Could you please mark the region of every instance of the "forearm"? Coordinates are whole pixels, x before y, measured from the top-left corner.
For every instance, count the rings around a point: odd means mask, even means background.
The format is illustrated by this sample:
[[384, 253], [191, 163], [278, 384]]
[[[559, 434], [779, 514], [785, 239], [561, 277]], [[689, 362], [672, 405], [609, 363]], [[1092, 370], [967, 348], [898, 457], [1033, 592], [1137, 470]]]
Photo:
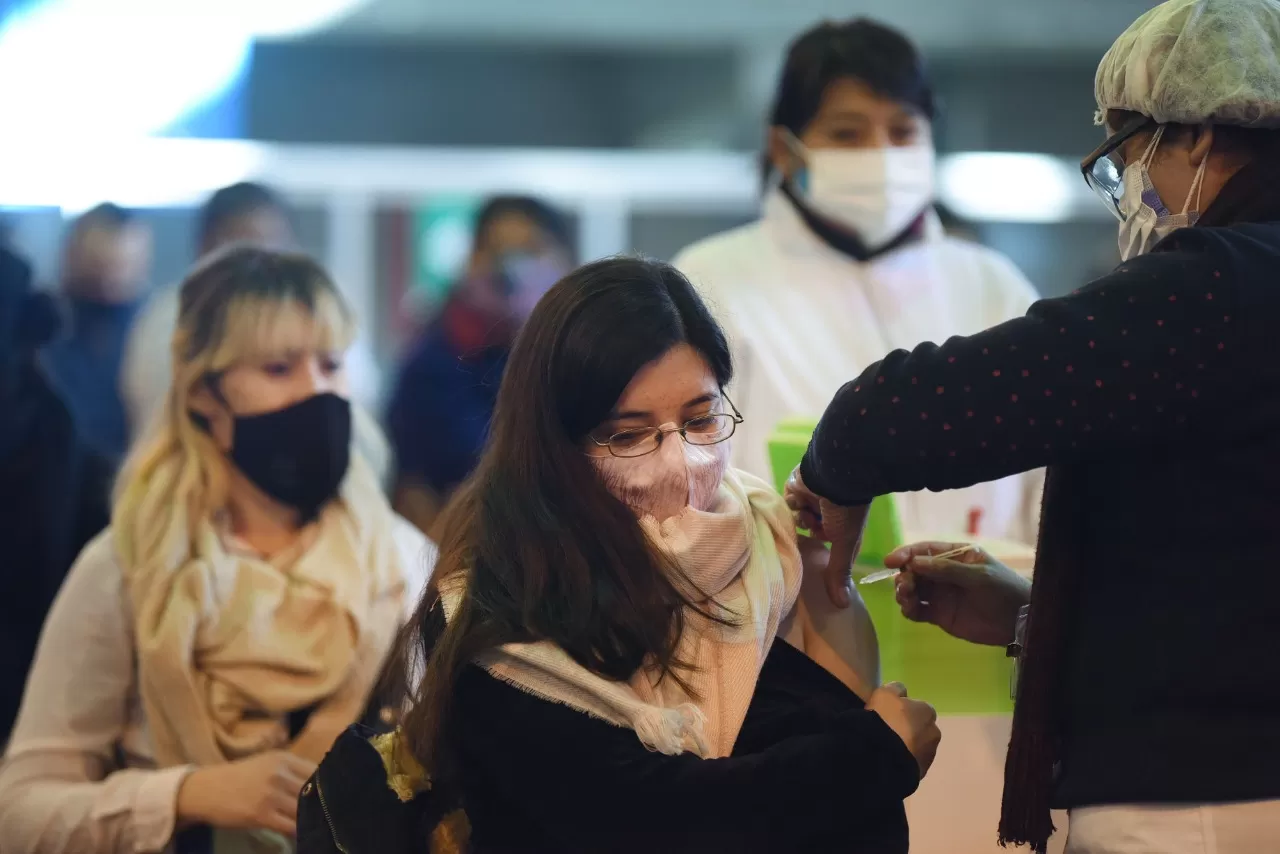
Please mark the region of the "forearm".
[[[865, 505], [878, 496], [895, 493], [962, 488], [1045, 465], [1053, 460], [1050, 446], [1024, 441], [1025, 427], [1039, 423], [1041, 403], [1020, 392], [1003, 376], [1009, 368], [986, 368], [980, 360], [997, 345], [983, 341], [1002, 333], [994, 330], [970, 339], [954, 339], [941, 346], [925, 342], [912, 351], [895, 351], [840, 389], [818, 424], [801, 466], [806, 486], [818, 494], [846, 506]], [[1031, 338], [1037, 333], [1032, 327], [1019, 333], [1020, 338]], [[954, 367], [963, 360], [974, 363], [962, 372]], [[1000, 349], [1018, 345], [999, 344]]]
[[179, 767], [157, 770], [126, 769], [102, 777], [103, 763], [100, 758], [70, 751], [27, 751], [6, 757], [0, 772], [0, 851], [4, 854], [154, 854], [168, 847], [177, 825], [176, 794], [191, 768]]
[[[855, 821], [872, 821], [897, 808], [919, 786], [919, 765], [898, 735], [875, 713], [859, 709], [831, 717], [821, 732], [803, 732], [771, 742], [766, 748], [727, 758], [702, 759], [690, 754], [666, 755], [647, 750], [633, 731], [604, 724], [559, 705], [547, 703], [486, 675], [470, 672], [459, 679], [459, 699], [468, 721], [459, 733], [460, 748], [478, 773], [502, 781], [503, 790], [521, 794], [530, 815], [555, 815], [572, 802], [575, 814], [590, 820], [566, 826], [556, 823], [557, 832], [584, 835], [561, 841], [574, 850], [657, 850], [672, 839], [720, 838], [719, 848], [745, 845], [751, 850], [786, 850], [782, 838], [797, 825], [831, 834]], [[652, 824], [653, 815], [669, 816], [672, 822]], [[699, 810], [688, 811], [688, 803], [704, 804]], [[761, 840], [778, 843], [762, 849]], [[823, 781], [841, 781], [837, 789]], [[624, 838], [618, 828], [631, 828]], [[601, 832], [611, 844], [602, 844]]]
[[[1215, 279], [1201, 256], [1156, 252], [1069, 297], [1036, 303], [1026, 315], [975, 335], [893, 352], [838, 392], [817, 426], [801, 469], [809, 490], [843, 505], [865, 504], [883, 494], [960, 488], [1051, 465], [1085, 462], [1206, 440], [1206, 432], [1226, 433], [1233, 425], [1222, 416], [1246, 391], [1229, 306], [1228, 282]], [[1218, 282], [1218, 299], [1207, 299], [1204, 282]]]
[[[587, 813], [595, 817], [595, 828], [581, 828], [593, 842], [606, 838], [630, 851], [655, 850], [676, 835], [686, 841], [676, 850], [703, 851], [715, 844], [752, 850], [777, 850], [803, 834], [829, 840], [850, 824], [875, 823], [900, 805], [918, 786], [919, 772], [904, 745], [872, 712], [856, 711], [833, 720], [827, 733], [795, 737], [759, 754], [735, 758], [704, 760], [686, 756], [654, 756], [652, 761], [631, 767], [637, 778], [620, 786], [610, 781], [618, 772], [617, 768], [588, 776], [593, 792], [575, 796], [593, 803]], [[680, 807], [715, 791], [714, 805], [698, 816]], [[675, 814], [686, 814], [673, 828], [644, 822], [644, 816]], [[833, 780], [843, 781], [839, 791], [825, 788]], [[552, 802], [572, 793], [546, 793]], [[616, 831], [620, 827], [634, 828], [623, 836]]]
[[1017, 626], [1019, 615], [1031, 603], [1032, 593], [1032, 580], [1005, 567], [998, 566], [992, 609], [999, 617], [992, 619], [992, 624], [1000, 627], [998, 632], [991, 637], [980, 640], [988, 645], [1006, 646], [1016, 640]]

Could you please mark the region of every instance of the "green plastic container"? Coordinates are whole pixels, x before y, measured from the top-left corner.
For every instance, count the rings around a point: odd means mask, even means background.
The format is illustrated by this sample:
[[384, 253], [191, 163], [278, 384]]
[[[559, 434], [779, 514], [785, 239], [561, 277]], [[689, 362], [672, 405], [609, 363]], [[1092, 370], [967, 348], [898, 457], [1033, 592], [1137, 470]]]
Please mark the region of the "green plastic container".
[[[885, 682], [898, 681], [907, 685], [912, 696], [931, 702], [942, 715], [1008, 714], [1013, 708], [1010, 691], [1012, 667], [1001, 648], [975, 645], [953, 638], [934, 626], [914, 623], [903, 618], [894, 599], [894, 585], [890, 580], [858, 588], [876, 628], [880, 647], [882, 676]], [[882, 568], [884, 557], [905, 542], [896, 502], [891, 495], [875, 499], [872, 504], [855, 575]], [[791, 472], [800, 464], [817, 421], [812, 418], [790, 418], [780, 423], [769, 440], [768, 451], [777, 487], [781, 492]]]
[[[883, 496], [873, 501], [864, 533], [859, 562], [868, 566], [881, 567], [885, 558], [903, 542], [904, 538], [893, 496]], [[786, 419], [778, 425], [770, 439], [768, 450], [777, 488], [782, 492], [792, 471], [800, 464], [817, 422], [813, 419]]]

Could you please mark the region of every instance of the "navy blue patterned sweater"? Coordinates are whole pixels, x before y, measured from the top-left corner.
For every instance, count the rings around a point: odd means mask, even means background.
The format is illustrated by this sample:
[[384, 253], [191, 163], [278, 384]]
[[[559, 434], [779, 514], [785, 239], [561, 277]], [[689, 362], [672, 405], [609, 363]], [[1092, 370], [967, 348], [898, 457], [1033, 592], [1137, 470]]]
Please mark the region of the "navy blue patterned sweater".
[[1038, 302], [1025, 316], [972, 336], [893, 353], [838, 391], [815, 433], [801, 470], [810, 488], [842, 504], [860, 504], [885, 493], [960, 488], [1043, 466], [1069, 474], [1071, 517], [1053, 520], [1047, 503], [1043, 531], [1056, 522], [1070, 527], [1072, 590], [1065, 618], [1056, 799], [1058, 806], [1144, 802], [1200, 802], [1280, 797], [1280, 612], [1280, 568], [1273, 539], [1280, 511], [1280, 224], [1179, 230], [1156, 248], [1068, 297]]

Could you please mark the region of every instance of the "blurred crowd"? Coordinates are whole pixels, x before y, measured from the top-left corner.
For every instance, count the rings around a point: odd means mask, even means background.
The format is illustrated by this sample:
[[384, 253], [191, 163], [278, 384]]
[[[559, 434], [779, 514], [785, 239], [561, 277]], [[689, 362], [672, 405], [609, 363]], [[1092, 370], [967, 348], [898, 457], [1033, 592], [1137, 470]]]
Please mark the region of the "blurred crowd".
[[[142, 217], [106, 202], [69, 222], [56, 287], [35, 283], [31, 266], [5, 242], [0, 260], [3, 331], [5, 492], [14, 499], [3, 522], [38, 572], [4, 573], [6, 624], [11, 635], [0, 680], [0, 731], [11, 729], [44, 616], [71, 562], [90, 538], [106, 526], [111, 485], [129, 449], [160, 414], [171, 386], [173, 340], [179, 314], [179, 284], [150, 286], [152, 236]], [[389, 445], [373, 414], [362, 409], [352, 417], [358, 445], [381, 481], [391, 487], [397, 511], [428, 532], [445, 501], [473, 468], [482, 447], [506, 358], [519, 326], [542, 294], [576, 264], [574, 238], [565, 215], [538, 199], [505, 195], [488, 200], [476, 217], [471, 251], [464, 272], [416, 335], [394, 374], [397, 379], [383, 418]], [[289, 250], [297, 244], [287, 203], [267, 186], [243, 182], [215, 191], [199, 211], [195, 241], [202, 258], [239, 243]], [[363, 336], [343, 353], [343, 369], [353, 401], [372, 407], [381, 374]]]
[[[327, 270], [298, 247], [293, 211], [269, 186], [243, 182], [214, 191], [198, 212], [192, 262], [181, 283], [152, 282], [153, 235], [138, 214], [106, 201], [68, 223], [56, 281], [45, 287], [0, 227], [0, 627], [0, 854], [254, 854], [564, 852], [991, 851], [995, 813], [975, 831], [936, 816], [972, 788], [994, 809], [1005, 780], [998, 838], [1044, 852], [1054, 832], [1050, 807], [1072, 810], [1071, 854], [1273, 851], [1280, 829], [1274, 736], [1280, 672], [1262, 655], [1277, 639], [1275, 573], [1222, 585], [1216, 609], [1203, 605], [1199, 574], [1265, 565], [1274, 521], [1280, 416], [1271, 379], [1280, 189], [1280, 5], [1273, 0], [1170, 0], [1136, 22], [1103, 59], [1095, 92], [1106, 141], [1081, 164], [1086, 181], [1118, 218], [1122, 266], [1066, 297], [1044, 301], [1009, 259], [971, 239], [936, 207], [935, 91], [918, 51], [904, 35], [868, 20], [821, 23], [790, 45], [767, 124], [759, 218], [686, 247], [670, 264], [642, 258], [581, 259], [567, 216], [542, 199], [496, 195], [479, 209], [462, 269], [387, 372], [388, 394], [365, 326]], [[1007, 773], [999, 772], [1009, 720], [945, 719], [897, 683], [882, 684], [879, 637], [850, 573], [874, 509], [889, 498], [898, 543], [885, 560], [901, 615], [1019, 660]], [[809, 415], [803, 457], [780, 465], [773, 440], [780, 420]], [[1035, 584], [1001, 560], [1037, 545]], [[947, 805], [915, 794], [927, 773]], [[1220, 844], [1196, 846], [1201, 827], [1216, 827]], [[944, 732], [971, 750], [937, 752]]]

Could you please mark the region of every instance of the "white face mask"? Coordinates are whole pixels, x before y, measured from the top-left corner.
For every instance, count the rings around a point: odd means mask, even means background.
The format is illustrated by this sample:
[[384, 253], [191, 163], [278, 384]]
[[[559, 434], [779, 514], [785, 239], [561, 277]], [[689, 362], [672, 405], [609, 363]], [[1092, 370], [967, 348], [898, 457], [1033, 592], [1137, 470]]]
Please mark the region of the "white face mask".
[[[687, 444], [676, 432], [665, 433], [657, 451], [638, 457], [592, 456], [592, 461], [609, 491], [643, 517], [651, 516], [660, 522], [679, 514], [689, 507], [706, 512], [714, 507], [729, 460], [729, 441], [703, 446]], [[662, 429], [676, 429], [676, 424], [663, 424]]]
[[868, 249], [879, 249], [901, 235], [934, 200], [936, 154], [930, 144], [868, 149], [808, 149], [792, 135], [791, 146], [807, 165], [793, 184], [807, 205], [815, 214], [854, 231]]
[[[1126, 166], [1123, 174], [1124, 188], [1118, 205], [1124, 218], [1120, 224], [1118, 244], [1122, 261], [1127, 261], [1147, 252], [1169, 234], [1178, 229], [1194, 226], [1199, 219], [1200, 193], [1208, 157], [1201, 161], [1180, 214], [1172, 215], [1153, 187], [1148, 168], [1165, 130], [1163, 125], [1158, 128], [1142, 158]], [[1192, 205], [1193, 196], [1196, 202], [1194, 211]]]

